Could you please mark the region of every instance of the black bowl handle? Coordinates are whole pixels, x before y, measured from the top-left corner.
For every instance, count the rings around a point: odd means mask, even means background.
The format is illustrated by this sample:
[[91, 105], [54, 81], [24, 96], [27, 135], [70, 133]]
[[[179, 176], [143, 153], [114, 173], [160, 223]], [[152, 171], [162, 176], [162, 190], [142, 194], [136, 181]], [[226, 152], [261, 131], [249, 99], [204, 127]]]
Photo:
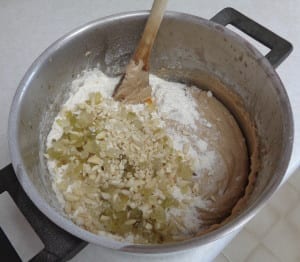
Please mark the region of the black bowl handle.
[[266, 57], [274, 68], [275, 68], [283, 62], [291, 52], [293, 48], [292, 44], [266, 28], [247, 17], [236, 10], [228, 7], [222, 10], [213, 17], [211, 21], [218, 23], [224, 26], [230, 24], [242, 31], [264, 45], [270, 48], [270, 52], [266, 56]]

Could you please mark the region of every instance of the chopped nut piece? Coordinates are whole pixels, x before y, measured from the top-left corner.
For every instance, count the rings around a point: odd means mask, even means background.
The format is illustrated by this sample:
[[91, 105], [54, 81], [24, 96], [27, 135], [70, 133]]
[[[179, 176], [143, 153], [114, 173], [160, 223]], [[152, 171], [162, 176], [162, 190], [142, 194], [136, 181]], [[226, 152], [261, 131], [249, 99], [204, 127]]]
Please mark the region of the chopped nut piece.
[[145, 227], [147, 230], [151, 230], [153, 228], [151, 224], [150, 223], [146, 223]]
[[136, 221], [135, 219], [129, 219], [131, 220], [127, 220], [125, 223], [125, 225], [132, 225], [137, 222]]
[[88, 163], [97, 164], [101, 164], [103, 162], [100, 158], [95, 155], [91, 156], [87, 161]]

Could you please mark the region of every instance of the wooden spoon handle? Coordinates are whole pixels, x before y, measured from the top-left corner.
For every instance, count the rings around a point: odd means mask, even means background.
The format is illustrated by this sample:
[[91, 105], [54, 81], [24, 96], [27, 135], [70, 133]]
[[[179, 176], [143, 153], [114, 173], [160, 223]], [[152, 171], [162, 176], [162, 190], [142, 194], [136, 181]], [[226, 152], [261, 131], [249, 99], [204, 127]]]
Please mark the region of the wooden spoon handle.
[[143, 68], [146, 72], [149, 68], [149, 59], [150, 55], [153, 45], [155, 39], [165, 11], [168, 0], [154, 0], [150, 14], [149, 18], [148, 19], [141, 39], [137, 47], [133, 56], [133, 59], [137, 64], [141, 59], [144, 65]]

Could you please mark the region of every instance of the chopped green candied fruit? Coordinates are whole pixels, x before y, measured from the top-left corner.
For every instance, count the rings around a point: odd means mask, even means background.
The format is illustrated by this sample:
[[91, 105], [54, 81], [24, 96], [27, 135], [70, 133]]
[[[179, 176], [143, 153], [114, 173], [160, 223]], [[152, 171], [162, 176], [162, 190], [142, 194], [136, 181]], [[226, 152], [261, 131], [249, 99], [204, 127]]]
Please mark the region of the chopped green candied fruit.
[[155, 219], [157, 223], [158, 222], [161, 223], [165, 223], [166, 217], [165, 213], [165, 209], [163, 207], [159, 206], [157, 206], [153, 211], [152, 215], [151, 213], [151, 218]]
[[93, 92], [95, 93], [91, 93], [89, 94], [89, 98], [88, 102], [91, 101], [89, 102], [93, 105], [97, 105], [101, 103], [102, 99], [102, 95], [98, 92]]
[[177, 174], [181, 177], [185, 179], [187, 179], [187, 180], [192, 178], [193, 172], [191, 168], [186, 164], [185, 163], [181, 163], [179, 166], [179, 168], [177, 170]]
[[[58, 167], [65, 166], [63, 176], [57, 187], [63, 194], [67, 191], [68, 185], [78, 181], [80, 185], [78, 191], [80, 196], [71, 197], [72, 203], [65, 198], [68, 208], [64, 208], [75, 221], [91, 232], [97, 232], [101, 230], [124, 237], [133, 234], [139, 243], [160, 243], [174, 241], [173, 236], [181, 230], [176, 224], [169, 220], [166, 212], [171, 208], [180, 209], [184, 204], [174, 197], [172, 193], [174, 186], [178, 187], [183, 194], [190, 194], [192, 185], [192, 174], [191, 163], [182, 154], [174, 149], [172, 141], [167, 135], [165, 130], [160, 127], [160, 120], [151, 115], [155, 108], [154, 104], [146, 105], [142, 112], [134, 112], [123, 104], [119, 104], [119, 110], [108, 108], [112, 100], [104, 99], [100, 93], [96, 92], [90, 94], [88, 100], [77, 106], [72, 110], [62, 111], [56, 122], [63, 130], [63, 135], [48, 148], [46, 153], [49, 160], [54, 160]], [[85, 208], [84, 219], [76, 220], [74, 214], [81, 207]], [[186, 208], [190, 208], [187, 202]]]
[[88, 113], [87, 111], [81, 111], [77, 117], [76, 118], [76, 126], [80, 128], [85, 128], [89, 127], [92, 123], [94, 119], [94, 117], [92, 113]]
[[85, 142], [87, 143], [83, 146], [83, 150], [91, 154], [95, 154], [99, 153], [99, 149], [100, 151], [99, 147], [94, 139], [89, 139]]
[[66, 120], [68, 120], [65, 122], [70, 124], [70, 127], [75, 127], [77, 121], [75, 115], [70, 111], [66, 111], [64, 115]]
[[170, 196], [169, 196], [163, 201], [162, 206], [163, 208], [167, 208], [174, 207], [178, 206], [178, 201], [174, 198]]

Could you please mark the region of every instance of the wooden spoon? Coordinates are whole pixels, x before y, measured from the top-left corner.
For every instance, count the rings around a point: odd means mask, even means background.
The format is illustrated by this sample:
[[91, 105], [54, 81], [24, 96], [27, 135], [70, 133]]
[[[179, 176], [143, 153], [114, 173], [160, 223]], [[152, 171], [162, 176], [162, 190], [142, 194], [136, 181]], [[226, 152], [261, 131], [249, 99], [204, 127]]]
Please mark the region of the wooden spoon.
[[126, 67], [125, 73], [116, 87], [113, 94], [114, 99], [128, 103], [135, 104], [140, 103], [144, 103], [147, 99], [151, 98], [151, 88], [149, 85], [149, 60], [152, 48], [160, 25], [162, 20], [167, 3], [167, 0], [154, 0], [150, 14], [148, 19], [141, 39], [138, 45], [132, 58], [129, 63]]

